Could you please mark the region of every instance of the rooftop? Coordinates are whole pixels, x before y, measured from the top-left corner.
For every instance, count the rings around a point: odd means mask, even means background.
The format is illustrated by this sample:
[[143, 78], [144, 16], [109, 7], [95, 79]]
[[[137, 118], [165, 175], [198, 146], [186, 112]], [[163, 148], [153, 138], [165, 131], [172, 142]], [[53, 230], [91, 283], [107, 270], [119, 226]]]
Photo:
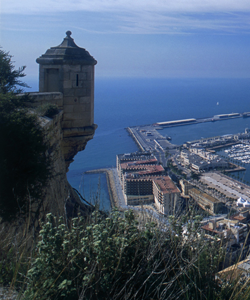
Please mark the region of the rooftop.
[[46, 64], [44, 65], [51, 64], [63, 64], [67, 63], [74, 64], [94, 65], [98, 62], [89, 54], [89, 52], [84, 49], [79, 47], [75, 44], [74, 40], [71, 36], [71, 31], [67, 31], [66, 36], [61, 44], [55, 47], [52, 47], [46, 51], [46, 53], [39, 57], [36, 61], [40, 64]]
[[190, 189], [190, 191], [198, 196], [203, 197], [205, 197], [207, 200], [215, 203], [220, 202], [220, 201], [213, 197], [203, 192], [202, 192], [199, 190], [195, 188], [191, 188], [193, 189]]
[[175, 185], [169, 176], [160, 176], [162, 177], [153, 178], [153, 180], [157, 186], [161, 191], [163, 194], [176, 193], [180, 193], [180, 191]]
[[160, 165], [155, 165], [139, 164], [133, 163], [135, 164], [127, 163], [122, 163], [121, 165], [121, 169], [124, 171], [133, 171], [137, 172], [138, 175], [143, 175], [155, 173], [164, 172], [164, 168]]

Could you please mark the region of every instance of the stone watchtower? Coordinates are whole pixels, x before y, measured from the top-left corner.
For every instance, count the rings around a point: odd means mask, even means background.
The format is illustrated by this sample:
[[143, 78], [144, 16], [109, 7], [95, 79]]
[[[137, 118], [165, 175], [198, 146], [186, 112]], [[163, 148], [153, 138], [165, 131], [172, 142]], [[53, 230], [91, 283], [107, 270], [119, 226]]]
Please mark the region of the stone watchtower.
[[98, 63], [85, 49], [77, 46], [71, 36], [71, 32], [67, 30], [66, 36], [60, 45], [49, 49], [41, 56], [36, 60], [39, 65], [39, 98], [44, 102], [55, 103], [63, 112], [62, 122], [63, 140], [63, 146], [64, 158], [68, 166], [75, 154], [79, 151], [84, 149], [88, 140], [92, 139], [97, 125], [94, 124], [94, 66]]

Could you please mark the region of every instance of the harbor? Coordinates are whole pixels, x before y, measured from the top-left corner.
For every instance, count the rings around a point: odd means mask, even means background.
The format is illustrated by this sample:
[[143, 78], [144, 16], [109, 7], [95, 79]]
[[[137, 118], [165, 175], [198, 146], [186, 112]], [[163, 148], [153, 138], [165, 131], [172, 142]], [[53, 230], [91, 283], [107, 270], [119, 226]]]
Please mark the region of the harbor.
[[[126, 128], [128, 133], [132, 137], [141, 153], [152, 153], [163, 167], [167, 169], [169, 158], [185, 177], [190, 180], [193, 172], [204, 172], [211, 171], [215, 168], [224, 168], [226, 174], [232, 173], [233, 178], [239, 178], [240, 173], [244, 174], [248, 164], [247, 157], [250, 147], [248, 145], [249, 134], [247, 129], [244, 133], [230, 134], [225, 134], [197, 139], [188, 141], [188, 134], [184, 143], [176, 143], [175, 136], [172, 140], [171, 129], [181, 125], [183, 127], [177, 130], [178, 135], [183, 133], [187, 129], [191, 132], [197, 132], [197, 125], [210, 122], [213, 127], [217, 119], [226, 123], [229, 119], [243, 120], [243, 114], [222, 114], [210, 118], [177, 120], [166, 126], [166, 122], [162, 126], [159, 122], [153, 124], [137, 126], [133, 126]], [[96, 174], [105, 173], [108, 193], [110, 196], [110, 202], [112, 207], [116, 207], [125, 208], [124, 196], [120, 186], [119, 180], [115, 174], [115, 168], [104, 168], [85, 172], [87, 174]], [[183, 161], [188, 159], [183, 151], [183, 159], [181, 156], [182, 151], [186, 149], [189, 151], [193, 148], [196, 149], [204, 149], [212, 154], [206, 158], [206, 154], [193, 153], [188, 160], [187, 165]], [[231, 160], [227, 163], [222, 160], [218, 161], [217, 152], [223, 152], [226, 157]], [[207, 132], [209, 134], [208, 126], [211, 126], [206, 124]], [[235, 157], [230, 157], [231, 153], [230, 150]], [[237, 149], [239, 155], [235, 155]], [[191, 129], [193, 125], [195, 129]], [[235, 159], [237, 156], [238, 160]]]

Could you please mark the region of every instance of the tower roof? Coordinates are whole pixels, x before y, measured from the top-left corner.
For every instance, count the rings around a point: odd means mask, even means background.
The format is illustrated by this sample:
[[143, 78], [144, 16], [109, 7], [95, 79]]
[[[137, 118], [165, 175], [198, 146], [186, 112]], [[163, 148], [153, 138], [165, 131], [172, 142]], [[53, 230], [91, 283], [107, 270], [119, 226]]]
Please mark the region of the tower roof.
[[75, 43], [73, 38], [71, 38], [71, 31], [67, 31], [66, 36], [63, 41], [59, 46], [53, 47], [52, 47], [46, 51], [46, 53], [39, 57], [36, 61], [37, 63], [42, 64], [70, 64], [93, 65], [97, 64], [97, 61], [83, 48], [78, 47]]

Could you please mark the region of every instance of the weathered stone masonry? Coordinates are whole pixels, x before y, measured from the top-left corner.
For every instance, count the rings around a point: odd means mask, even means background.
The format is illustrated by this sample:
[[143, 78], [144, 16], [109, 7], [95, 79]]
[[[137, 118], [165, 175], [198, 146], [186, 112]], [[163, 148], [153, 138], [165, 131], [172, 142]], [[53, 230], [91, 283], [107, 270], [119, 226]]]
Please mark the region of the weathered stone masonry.
[[49, 49], [41, 56], [37, 60], [39, 67], [39, 93], [32, 93], [36, 104], [52, 103], [57, 105], [63, 112], [61, 125], [63, 134], [62, 150], [67, 168], [76, 154], [76, 153], [84, 149], [88, 141], [93, 138], [97, 126], [94, 122], [94, 67], [97, 62], [86, 50], [77, 46], [71, 36], [71, 32], [67, 31], [66, 36], [60, 45]]

